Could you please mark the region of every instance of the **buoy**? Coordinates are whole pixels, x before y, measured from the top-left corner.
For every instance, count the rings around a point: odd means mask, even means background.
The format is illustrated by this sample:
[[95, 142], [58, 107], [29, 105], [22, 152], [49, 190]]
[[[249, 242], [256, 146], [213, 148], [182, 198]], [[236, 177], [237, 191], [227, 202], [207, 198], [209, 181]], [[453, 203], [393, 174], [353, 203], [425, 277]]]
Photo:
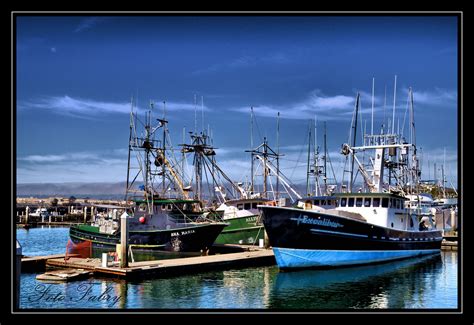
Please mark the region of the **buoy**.
[[143, 224], [146, 222], [145, 216], [144, 218], [143, 216], [139, 218], [139, 222]]

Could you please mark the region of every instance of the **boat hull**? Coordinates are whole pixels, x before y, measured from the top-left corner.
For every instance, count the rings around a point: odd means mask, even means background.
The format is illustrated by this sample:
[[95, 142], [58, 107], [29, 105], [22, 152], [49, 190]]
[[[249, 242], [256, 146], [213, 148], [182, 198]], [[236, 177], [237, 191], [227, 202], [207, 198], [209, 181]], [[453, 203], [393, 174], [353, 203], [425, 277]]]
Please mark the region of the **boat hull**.
[[333, 267], [375, 263], [439, 252], [441, 245], [442, 235], [440, 231], [404, 231], [378, 226], [362, 221], [315, 211], [304, 210], [295, 208], [271, 207], [261, 207], [263, 224], [268, 235], [270, 244], [273, 248], [278, 266], [282, 269], [293, 268], [304, 268]]
[[215, 242], [217, 244], [244, 244], [251, 245], [258, 244], [259, 240], [264, 238], [264, 229], [262, 224], [258, 222], [260, 216], [257, 215], [253, 216], [237, 217], [233, 218], [225, 219], [225, 222], [229, 223], [229, 226], [225, 228], [217, 238]]
[[[129, 230], [129, 244], [137, 248], [161, 250], [175, 252], [197, 252], [210, 248], [221, 231], [228, 224], [224, 223], [205, 223], [181, 228], [157, 230], [141, 231]], [[100, 233], [95, 227], [80, 225], [70, 227], [70, 238], [75, 243], [87, 241], [92, 241], [93, 247], [102, 248], [115, 248], [120, 242], [120, 232], [113, 234]]]

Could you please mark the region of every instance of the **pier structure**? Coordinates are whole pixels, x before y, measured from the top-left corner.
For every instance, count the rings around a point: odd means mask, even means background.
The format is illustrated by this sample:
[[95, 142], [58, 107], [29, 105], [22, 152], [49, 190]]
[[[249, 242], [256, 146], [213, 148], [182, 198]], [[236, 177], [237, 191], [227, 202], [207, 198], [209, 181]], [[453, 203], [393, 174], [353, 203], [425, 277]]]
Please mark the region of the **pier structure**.
[[126, 279], [139, 278], [146, 276], [157, 277], [167, 277], [186, 274], [192, 274], [198, 272], [211, 271], [219, 269], [227, 269], [260, 266], [268, 266], [275, 265], [275, 260], [272, 250], [255, 247], [241, 247], [240, 249], [244, 251], [229, 253], [172, 259], [154, 260], [149, 261], [131, 262], [125, 267], [120, 267], [119, 262], [107, 262], [107, 266], [104, 266], [100, 258], [81, 258], [78, 256], [68, 256], [69, 258], [65, 259], [63, 254], [49, 256], [45, 256], [26, 258], [22, 258], [22, 271], [33, 272], [43, 271], [48, 268], [69, 268], [87, 270], [98, 276], [117, 277]]

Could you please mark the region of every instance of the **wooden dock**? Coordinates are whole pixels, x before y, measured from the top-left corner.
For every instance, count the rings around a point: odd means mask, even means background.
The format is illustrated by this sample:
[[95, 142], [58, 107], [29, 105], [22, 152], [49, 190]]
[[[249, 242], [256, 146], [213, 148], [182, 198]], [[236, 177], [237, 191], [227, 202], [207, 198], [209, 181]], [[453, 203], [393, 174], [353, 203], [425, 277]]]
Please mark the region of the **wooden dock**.
[[136, 262], [129, 263], [129, 268], [121, 268], [117, 266], [102, 267], [100, 258], [83, 258], [73, 257], [65, 261], [64, 258], [49, 258], [46, 262], [46, 266], [50, 267], [69, 268], [83, 269], [92, 271], [94, 275], [125, 278], [143, 278], [144, 276], [163, 277], [167, 277], [185, 274], [222, 269], [238, 268], [243, 267], [272, 265], [276, 264], [272, 250], [262, 249], [253, 249], [255, 250], [245, 252], [222, 254], [184, 258], [160, 260]]
[[441, 245], [441, 249], [444, 250], [450, 250], [457, 251], [458, 249], [458, 242], [456, 241], [451, 241], [443, 240]]
[[[60, 259], [60, 258], [64, 259], [65, 255], [66, 254], [57, 254], [53, 255], [43, 256], [22, 257], [21, 262], [21, 271], [24, 272], [34, 272], [44, 270], [46, 265], [46, 261], [50, 259]], [[70, 254], [70, 256], [79, 256], [76, 254]]]

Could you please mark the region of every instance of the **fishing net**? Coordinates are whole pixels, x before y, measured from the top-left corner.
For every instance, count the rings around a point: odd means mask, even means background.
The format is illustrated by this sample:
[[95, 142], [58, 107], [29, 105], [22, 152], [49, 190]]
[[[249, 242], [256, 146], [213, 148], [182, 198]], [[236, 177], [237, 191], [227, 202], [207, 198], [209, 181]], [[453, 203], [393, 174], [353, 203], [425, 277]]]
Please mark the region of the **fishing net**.
[[79, 243], [74, 243], [70, 240], [69, 239], [66, 248], [65, 260], [68, 260], [71, 256], [84, 258], [88, 258], [92, 257], [92, 242], [90, 241], [86, 241]]

